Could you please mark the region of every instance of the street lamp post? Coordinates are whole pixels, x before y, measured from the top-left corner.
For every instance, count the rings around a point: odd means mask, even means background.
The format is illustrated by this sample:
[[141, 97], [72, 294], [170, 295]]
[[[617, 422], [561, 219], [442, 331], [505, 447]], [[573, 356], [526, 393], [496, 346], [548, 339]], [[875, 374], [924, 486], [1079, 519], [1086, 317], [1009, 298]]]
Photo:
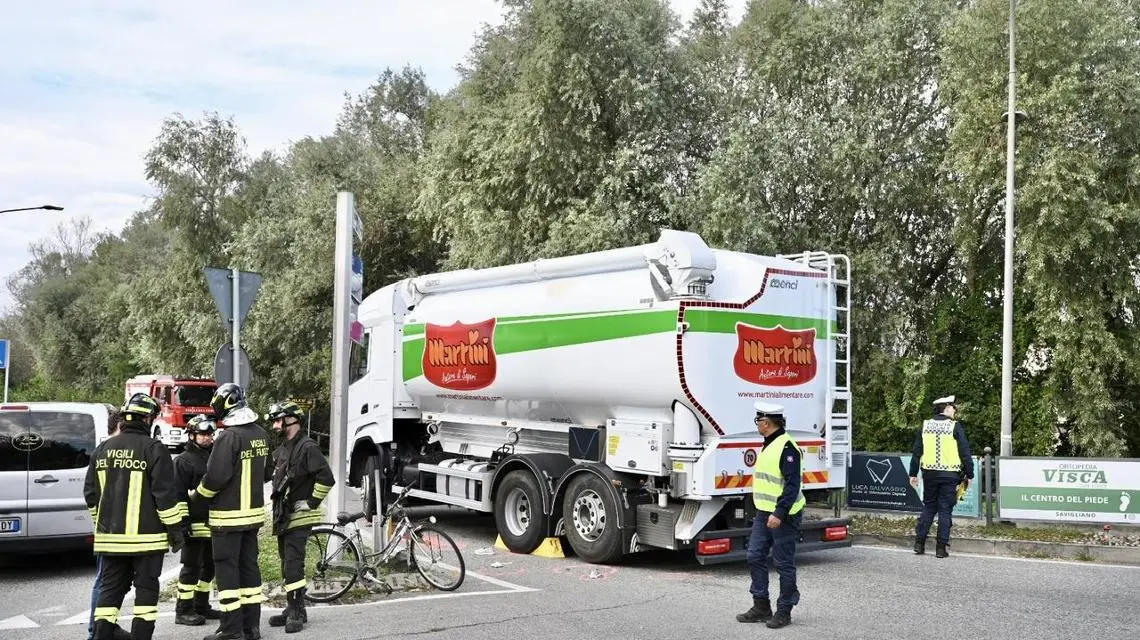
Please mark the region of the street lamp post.
[[1, 210], [0, 213], [4, 213], [24, 211], [40, 210], [57, 211], [61, 211], [65, 208], [54, 205], [40, 205], [42, 206], [18, 208]]
[[1012, 456], [1012, 362], [1013, 340], [1013, 254], [1015, 229], [1014, 222], [1015, 191], [1014, 174], [1017, 113], [1016, 109], [1015, 20], [1016, 0], [1010, 0], [1009, 21], [1009, 64], [1007, 126], [1007, 155], [1006, 178], [1004, 282], [1001, 413], [1000, 456]]

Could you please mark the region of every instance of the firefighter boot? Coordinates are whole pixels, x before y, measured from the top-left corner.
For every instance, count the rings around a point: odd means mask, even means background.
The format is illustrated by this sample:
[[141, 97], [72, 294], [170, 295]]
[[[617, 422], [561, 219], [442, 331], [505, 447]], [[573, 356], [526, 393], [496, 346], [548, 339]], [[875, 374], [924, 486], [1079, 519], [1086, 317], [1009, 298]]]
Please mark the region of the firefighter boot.
[[278, 614], [268, 617], [268, 623], [270, 627], [278, 627], [285, 626], [293, 605], [292, 591], [286, 594], [286, 604], [283, 610]]
[[288, 595], [292, 601], [291, 606], [286, 610], [287, 618], [285, 628], [286, 633], [295, 633], [301, 631], [304, 625], [302, 621], [299, 601], [301, 594], [300, 590], [295, 590]]
[[260, 629], [244, 630], [243, 635], [244, 640], [261, 640]]
[[923, 555], [925, 552], [926, 538], [916, 538], [914, 548], [914, 553], [918, 555]]
[[194, 601], [187, 599], [179, 599], [176, 604], [176, 611], [175, 624], [190, 626], [198, 626], [206, 624], [204, 616], [194, 611]]
[[949, 556], [946, 544], [938, 542], [936, 546], [936, 558], [945, 558]]
[[308, 589], [303, 587], [298, 592], [296, 601], [296, 605], [300, 615], [301, 620], [304, 624], [308, 622], [306, 606], [304, 597], [307, 590]]
[[206, 620], [219, 620], [221, 616], [220, 611], [211, 607], [209, 601], [209, 592], [199, 591], [195, 593], [193, 600], [193, 611]]
[[155, 621], [151, 620], [144, 620], [136, 616], [132, 621], [132, 627], [130, 633], [131, 640], [152, 640], [155, 626]]
[[765, 622], [769, 620], [772, 616], [770, 600], [766, 598], [757, 598], [753, 597], [753, 607], [746, 612], [741, 614], [737, 614], [736, 618], [738, 622], [746, 623]]
[[221, 613], [221, 624], [215, 632], [203, 638], [203, 640], [244, 640], [241, 628], [241, 612], [237, 610], [233, 611], [229, 611]]
[[774, 629], [781, 628], [789, 625], [791, 622], [790, 610], [778, 609], [772, 617], [766, 624], [767, 628]]

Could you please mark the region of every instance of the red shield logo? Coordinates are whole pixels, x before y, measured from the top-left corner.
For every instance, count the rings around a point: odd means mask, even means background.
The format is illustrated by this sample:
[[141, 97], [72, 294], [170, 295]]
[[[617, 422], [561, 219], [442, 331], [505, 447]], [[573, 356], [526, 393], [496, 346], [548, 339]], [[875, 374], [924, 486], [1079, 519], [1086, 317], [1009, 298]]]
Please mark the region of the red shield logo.
[[794, 386], [804, 384], [812, 380], [817, 372], [817, 360], [815, 350], [816, 329], [810, 329], [790, 331], [780, 327], [765, 329], [737, 322], [736, 329], [738, 344], [733, 361], [735, 373], [742, 379], [752, 383], [773, 386]]
[[476, 324], [455, 323], [449, 326], [427, 323], [425, 329], [425, 347], [422, 360], [423, 371], [426, 379], [434, 385], [447, 389], [459, 391], [470, 391], [484, 388], [492, 384], [496, 377], [497, 367], [493, 338], [496, 320], [492, 318]]

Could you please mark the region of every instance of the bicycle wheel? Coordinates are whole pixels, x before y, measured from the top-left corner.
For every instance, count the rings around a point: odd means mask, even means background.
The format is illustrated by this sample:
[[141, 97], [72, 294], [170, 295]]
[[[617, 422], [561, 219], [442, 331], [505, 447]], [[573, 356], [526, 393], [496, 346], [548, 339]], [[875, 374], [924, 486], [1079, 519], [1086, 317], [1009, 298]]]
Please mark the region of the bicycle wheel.
[[342, 531], [329, 527], [316, 527], [312, 531], [306, 544], [305, 565], [306, 588], [305, 599], [312, 602], [326, 603], [334, 601], [342, 596], [354, 585], [361, 567], [361, 555], [355, 544]]
[[422, 577], [433, 586], [444, 591], [453, 591], [461, 585], [465, 577], [465, 562], [455, 542], [444, 532], [430, 525], [420, 525], [413, 529], [409, 543], [412, 562]]

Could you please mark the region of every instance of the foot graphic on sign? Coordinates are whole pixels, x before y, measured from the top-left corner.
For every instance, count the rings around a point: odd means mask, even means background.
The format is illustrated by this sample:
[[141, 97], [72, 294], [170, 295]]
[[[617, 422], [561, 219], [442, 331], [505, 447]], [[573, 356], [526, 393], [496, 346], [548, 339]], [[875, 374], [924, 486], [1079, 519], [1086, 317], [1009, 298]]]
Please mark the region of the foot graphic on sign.
[[1120, 505], [1120, 512], [1126, 512], [1130, 503], [1130, 494], [1127, 492], [1122, 492], [1121, 496]]

